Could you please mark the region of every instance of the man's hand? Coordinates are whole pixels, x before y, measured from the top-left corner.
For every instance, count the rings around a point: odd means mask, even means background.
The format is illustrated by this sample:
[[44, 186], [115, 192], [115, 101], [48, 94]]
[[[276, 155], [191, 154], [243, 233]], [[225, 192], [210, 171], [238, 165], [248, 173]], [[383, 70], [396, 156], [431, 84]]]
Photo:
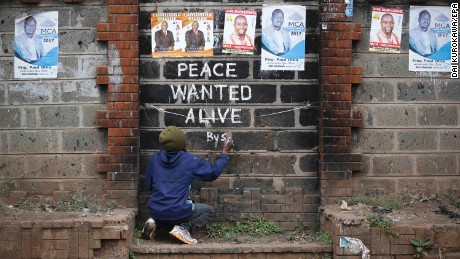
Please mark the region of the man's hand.
[[232, 139], [231, 138], [228, 138], [224, 141], [224, 145], [222, 153], [223, 153], [227, 154], [233, 147], [233, 143], [234, 143]]

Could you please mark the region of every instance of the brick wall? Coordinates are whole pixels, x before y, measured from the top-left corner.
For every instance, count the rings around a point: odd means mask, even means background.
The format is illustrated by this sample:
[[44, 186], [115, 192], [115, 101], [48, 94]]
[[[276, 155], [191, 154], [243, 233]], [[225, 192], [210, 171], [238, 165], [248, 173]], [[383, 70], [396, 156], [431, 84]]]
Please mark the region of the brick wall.
[[97, 83], [102, 87], [108, 87], [108, 102], [106, 110], [98, 110], [97, 115], [97, 127], [102, 128], [108, 128], [108, 146], [107, 153], [97, 155], [97, 171], [107, 173], [107, 197], [119, 205], [133, 208], [137, 207], [139, 155], [139, 102], [138, 69], [139, 65], [138, 36], [138, 5], [137, 1], [110, 0], [108, 7], [108, 15], [107, 20], [97, 25], [97, 40], [108, 42], [108, 57], [107, 66], [98, 66], [97, 71]]
[[[371, 5], [364, 3], [356, 3], [353, 20], [362, 23], [362, 39], [353, 46], [353, 65], [363, 68], [363, 84], [353, 88], [353, 107], [363, 111], [363, 128], [352, 132], [353, 151], [363, 153], [363, 171], [352, 176], [355, 193], [392, 194], [409, 190], [413, 192], [443, 192], [459, 188], [460, 178], [460, 143], [458, 138], [460, 133], [459, 120], [460, 89], [458, 80], [450, 79], [450, 73], [409, 72], [408, 66], [409, 2], [396, 5], [393, 1], [385, 6], [405, 9], [401, 42], [401, 54], [368, 53], [371, 16]], [[451, 1], [425, 1], [424, 5], [434, 5], [449, 6]]]
[[361, 67], [352, 66], [352, 41], [361, 39], [361, 24], [346, 16], [344, 11], [346, 6], [342, 1], [334, 1], [326, 0], [320, 2], [321, 37], [320, 68], [320, 96], [319, 131], [320, 157], [321, 200], [323, 205], [334, 203], [341, 197], [352, 196], [353, 192], [352, 172], [361, 170], [361, 154], [353, 153], [351, 136], [352, 128], [361, 126], [361, 114], [357, 112], [352, 112], [352, 84], [358, 84], [362, 82], [362, 71]]
[[26, 219], [20, 222], [10, 218], [4, 219], [0, 222], [0, 256], [3, 258], [108, 258], [128, 258], [130, 242], [133, 237], [133, 231], [135, 223], [135, 216], [132, 210], [115, 210], [113, 216], [92, 216], [85, 218], [81, 217], [78, 213], [72, 213], [57, 215], [46, 215], [44, 220], [43, 214], [37, 213], [29, 213], [33, 218]]
[[[96, 67], [106, 64], [107, 46], [96, 41], [96, 25], [107, 18], [107, 7], [99, 1], [85, 1], [77, 6], [59, 1], [47, 2], [31, 5], [15, 1], [1, 1], [0, 6], [0, 169], [0, 197], [9, 202], [16, 202], [27, 195], [35, 194], [59, 198], [63, 191], [70, 191], [80, 188], [95, 194], [105, 194], [105, 175], [96, 172], [97, 153], [107, 151], [107, 132], [96, 128], [96, 111], [106, 107], [107, 91], [96, 86]], [[33, 14], [51, 10], [59, 10], [59, 62], [57, 79], [35, 80], [19, 80], [13, 78], [14, 34], [15, 20], [29, 14]]]
[[[149, 194], [145, 189], [142, 179], [147, 161], [153, 152], [159, 149], [158, 135], [165, 126], [174, 125], [181, 127], [185, 131], [188, 151], [210, 160], [214, 159], [222, 147], [221, 134], [231, 132], [235, 143], [228, 167], [219, 179], [212, 183], [194, 182], [191, 193], [195, 201], [211, 204], [217, 210], [213, 221], [224, 221], [251, 216], [261, 216], [279, 222], [283, 228], [290, 229], [303, 224], [310, 227], [318, 226], [319, 187], [318, 174], [318, 139], [317, 122], [319, 98], [318, 91], [318, 6], [316, 1], [275, 1], [270, 4], [303, 4], [307, 8], [305, 71], [260, 71], [261, 18], [263, 1], [212, 1], [196, 3], [192, 1], [161, 2], [153, 4], [147, 1], [140, 1], [139, 26], [140, 81], [140, 211], [145, 218], [148, 212], [146, 205]], [[151, 54], [151, 40], [150, 13], [155, 12], [191, 11], [203, 12], [214, 11], [214, 56], [203, 58], [170, 58], [152, 59]], [[225, 8], [234, 7], [237, 2], [244, 8], [257, 10], [258, 16], [256, 27], [255, 52], [253, 56], [223, 54], [221, 49], [224, 24]], [[196, 66], [199, 72], [204, 65], [212, 68], [216, 63], [236, 69], [235, 77], [223, 75], [191, 76], [187, 73], [178, 73], [179, 64]], [[173, 92], [178, 86], [195, 84], [198, 90], [203, 86], [214, 94], [212, 99], [190, 101], [175, 99]], [[233, 123], [229, 120], [219, 121], [206, 125], [198, 121], [199, 113], [203, 107], [210, 114], [220, 108], [223, 114], [227, 108], [239, 109], [240, 123]], [[252, 95], [246, 100], [230, 100], [226, 87], [222, 99], [215, 97], [221, 94], [213, 85], [236, 85], [236, 92], [245, 94], [250, 88]], [[302, 109], [270, 116], [263, 115], [305, 106], [308, 101], [311, 105], [310, 109]], [[197, 119], [193, 122], [185, 119], [191, 108]], [[157, 108], [164, 109], [175, 114], [160, 112]], [[210, 141], [211, 134], [216, 137]]]

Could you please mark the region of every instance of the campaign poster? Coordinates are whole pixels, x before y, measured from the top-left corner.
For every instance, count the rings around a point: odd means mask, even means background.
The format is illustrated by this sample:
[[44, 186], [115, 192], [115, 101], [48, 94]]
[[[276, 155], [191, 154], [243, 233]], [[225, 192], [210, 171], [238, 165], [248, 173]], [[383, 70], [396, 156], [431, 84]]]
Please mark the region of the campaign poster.
[[451, 17], [450, 12], [450, 6], [410, 6], [409, 42], [409, 71], [416, 71], [450, 72], [451, 41], [451, 36], [450, 21]]
[[247, 10], [231, 9], [227, 9], [225, 15], [224, 32], [222, 50], [223, 53], [229, 53], [240, 54], [253, 55], [254, 49], [254, 40], [256, 21], [257, 14], [255, 10]]
[[213, 24], [214, 12], [178, 12], [176, 13], [151, 13], [151, 20], [152, 48], [152, 57], [179, 57], [202, 56], [212, 56], [214, 40], [213, 36]]
[[182, 48], [181, 39], [183, 38], [182, 27], [182, 20], [178, 18], [180, 17], [180, 13], [151, 13], [151, 23], [152, 45], [152, 57], [164, 57], [168, 56], [175, 57], [182, 56]]
[[58, 54], [58, 11], [51, 11], [49, 12], [44, 12], [20, 18], [15, 20], [15, 28], [14, 49], [15, 53], [14, 60], [14, 77], [18, 79], [47, 78], [57, 78]]
[[264, 6], [262, 12], [262, 35], [261, 70], [304, 70], [305, 42], [306, 6], [284, 5], [282, 6]]
[[401, 43], [402, 25], [404, 10], [400, 8], [391, 8], [376, 6], [372, 6], [372, 15], [370, 36], [369, 47], [369, 51], [375, 52], [396, 53], [400, 53]]
[[184, 37], [184, 56], [188, 57], [205, 56], [213, 56], [214, 37], [213, 32], [213, 26], [214, 12], [205, 12], [201, 13], [197, 12], [190, 12], [188, 13], [184, 13], [185, 19], [183, 23]]

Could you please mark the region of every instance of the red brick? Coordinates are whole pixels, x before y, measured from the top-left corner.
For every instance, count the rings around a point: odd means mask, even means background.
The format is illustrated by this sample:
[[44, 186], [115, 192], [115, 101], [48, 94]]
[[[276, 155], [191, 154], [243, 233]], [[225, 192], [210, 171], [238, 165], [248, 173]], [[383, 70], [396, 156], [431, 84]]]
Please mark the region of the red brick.
[[321, 78], [321, 83], [324, 84], [333, 84], [337, 83], [338, 84], [347, 83], [354, 84], [358, 84], [362, 83], [362, 76], [360, 75], [323, 75], [319, 78]]
[[108, 149], [108, 153], [111, 154], [137, 154], [139, 148], [134, 146], [109, 146]]
[[110, 80], [110, 77], [108, 76], [97, 76], [96, 83], [99, 84], [109, 84]]
[[362, 68], [360, 67], [339, 66], [338, 66], [323, 66], [321, 69], [321, 74], [324, 75], [361, 75], [362, 73]]
[[341, 128], [328, 127], [324, 127], [324, 128], [320, 130], [320, 135], [323, 136], [351, 136], [351, 128], [347, 128], [339, 127]]
[[350, 40], [321, 40], [321, 44], [322, 48], [332, 48], [347, 49], [351, 49], [352, 47], [352, 41]]
[[352, 86], [352, 84], [322, 84], [320, 87], [320, 91], [325, 92], [351, 92]]
[[109, 93], [108, 96], [108, 101], [128, 102], [137, 102], [138, 100], [138, 94], [136, 93]]
[[96, 29], [97, 27], [97, 32], [108, 32], [109, 30], [109, 23], [98, 23]]
[[322, 67], [323, 66], [351, 66], [352, 64], [352, 58], [331, 57], [325, 57], [320, 59]]
[[135, 146], [139, 144], [139, 138], [135, 137], [109, 137], [108, 140], [108, 145], [113, 146]]
[[319, 114], [321, 118], [350, 118], [351, 116], [351, 111], [347, 110], [320, 110], [320, 112]]
[[108, 31], [113, 32], [138, 32], [138, 26], [135, 24], [116, 24], [110, 23], [112, 24], [108, 24]]
[[113, 105], [113, 110], [137, 110], [139, 109], [139, 105], [138, 102], [114, 102]]
[[106, 110], [98, 110], [96, 116], [97, 119], [107, 119], [108, 117], [108, 111]]
[[139, 44], [138, 41], [113, 41], [108, 44], [108, 48], [109, 50], [120, 49], [137, 49], [139, 48]]
[[115, 65], [125, 67], [125, 66], [127, 67], [131, 66], [134, 67], [138, 67], [139, 65], [139, 58], [119, 58], [117, 59], [112, 61], [112, 59], [109, 59], [109, 64], [112, 65], [114, 65], [110, 63], [112, 62], [116, 62]]
[[109, 0], [108, 3], [110, 4], [129, 5], [136, 5], [138, 4], [138, 0]]
[[320, 104], [320, 109], [332, 109], [343, 110], [347, 110], [351, 109], [351, 101], [322, 101]]
[[356, 128], [361, 128], [363, 125], [363, 120], [360, 118], [352, 118], [350, 126]]
[[139, 10], [137, 5], [109, 5], [108, 10], [109, 14], [137, 14]]
[[97, 40], [102, 41], [132, 41], [138, 39], [138, 33], [136, 32], [97, 32]]
[[352, 23], [334, 22], [329, 22], [331, 23], [326, 23], [327, 25], [327, 30], [332, 31], [353, 31], [357, 32], [361, 31], [361, 23]]
[[109, 14], [108, 17], [107, 21], [110, 23], [122, 23], [137, 24], [138, 22], [138, 15], [133, 15], [115, 14]]
[[360, 40], [361, 38], [361, 32], [343, 32], [341, 31], [337, 33], [337, 40]]
[[137, 154], [133, 155], [128, 155], [125, 154], [121, 155], [110, 155], [110, 163], [130, 163], [137, 164], [139, 159], [138, 155]]
[[320, 143], [322, 144], [341, 145], [351, 145], [351, 136], [326, 136], [324, 137], [320, 137]]
[[325, 49], [322, 49], [321, 52], [321, 56], [324, 57], [351, 57], [352, 55], [352, 50], [350, 49], [334, 49], [329, 48]]
[[120, 128], [117, 129], [108, 129], [108, 135], [109, 137], [122, 136], [132, 137], [140, 135], [138, 129]]
[[332, 31], [322, 31], [320, 34], [320, 39], [323, 40], [338, 40], [338, 32]]
[[114, 92], [120, 93], [124, 92], [139, 93], [139, 85], [137, 84], [122, 84], [118, 85], [110, 84], [109, 85], [108, 89], [109, 93], [116, 93]]
[[[321, 93], [321, 99], [325, 101], [351, 101], [352, 97], [352, 94], [350, 93], [342, 93], [328, 92], [325, 92]], [[327, 80], [333, 80], [332, 76], [328, 76], [329, 77], [325, 79]], [[351, 116], [351, 112], [349, 116], [350, 118]]]
[[350, 153], [351, 151], [351, 146], [347, 145], [323, 145], [325, 146], [320, 146], [320, 151], [326, 153]]
[[138, 57], [139, 54], [137, 49], [133, 50], [121, 49], [117, 50], [109, 50], [108, 53], [108, 57], [111, 58], [120, 58], [118, 57], [125, 58], [134, 58]]
[[104, 75], [108, 75], [108, 67], [106, 66], [101, 66], [97, 67], [97, 75], [101, 76]]
[[108, 113], [108, 117], [111, 119], [138, 119], [139, 115], [139, 111], [111, 111], [109, 112]]

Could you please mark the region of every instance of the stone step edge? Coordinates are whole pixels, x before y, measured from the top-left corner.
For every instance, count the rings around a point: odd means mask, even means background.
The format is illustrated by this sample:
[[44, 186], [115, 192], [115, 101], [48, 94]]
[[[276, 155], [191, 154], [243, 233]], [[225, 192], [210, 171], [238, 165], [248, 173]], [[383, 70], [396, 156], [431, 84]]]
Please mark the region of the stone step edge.
[[130, 250], [131, 252], [139, 254], [229, 254], [252, 253], [328, 253], [332, 252], [332, 246], [322, 242], [308, 243], [303, 244], [297, 243], [277, 243], [255, 244], [239, 244], [217, 243], [211, 243], [191, 245], [183, 244], [155, 244], [151, 242], [140, 244], [132, 244]]

